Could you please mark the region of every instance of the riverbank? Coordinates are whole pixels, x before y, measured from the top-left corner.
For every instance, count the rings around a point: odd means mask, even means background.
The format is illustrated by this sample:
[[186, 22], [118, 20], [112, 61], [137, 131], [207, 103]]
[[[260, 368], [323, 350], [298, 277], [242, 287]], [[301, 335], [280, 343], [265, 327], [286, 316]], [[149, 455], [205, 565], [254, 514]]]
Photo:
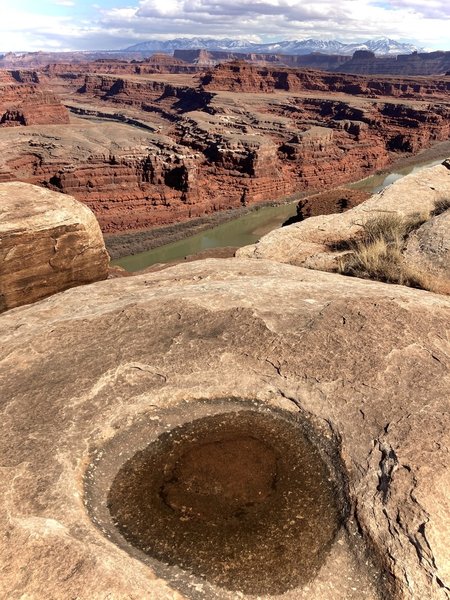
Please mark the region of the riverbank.
[[[148, 230], [139, 230], [125, 233], [105, 235], [105, 244], [113, 260], [119, 259], [178, 242], [249, 214], [253, 214], [270, 207], [292, 204], [292, 214], [295, 214], [296, 207], [299, 200], [315, 196], [317, 192], [312, 193], [305, 191], [274, 201], [270, 201], [256, 205], [212, 213], [197, 219]], [[375, 177], [379, 177], [381, 181], [387, 175], [442, 159], [443, 160], [450, 155], [450, 141], [446, 141], [437, 144], [414, 155], [399, 158], [367, 178], [340, 186], [349, 188], [366, 189], [377, 186], [377, 181], [370, 181]]]
[[265, 208], [293, 203], [297, 203], [301, 199], [307, 197], [308, 192], [300, 193], [275, 201], [269, 201], [256, 205], [214, 212], [198, 218], [161, 227], [157, 227], [147, 230], [137, 230], [125, 233], [104, 235], [105, 244], [110, 255], [113, 260], [153, 249], [182, 240], [251, 213], [255, 213]]

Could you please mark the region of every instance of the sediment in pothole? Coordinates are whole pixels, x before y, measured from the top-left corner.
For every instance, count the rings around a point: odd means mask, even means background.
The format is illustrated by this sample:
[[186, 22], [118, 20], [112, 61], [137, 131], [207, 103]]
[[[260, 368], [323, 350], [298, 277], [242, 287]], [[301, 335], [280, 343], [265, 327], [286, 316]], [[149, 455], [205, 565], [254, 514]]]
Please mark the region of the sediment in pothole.
[[329, 471], [316, 448], [305, 436], [295, 420], [271, 413], [246, 410], [198, 419], [164, 433], [125, 463], [115, 477], [108, 494], [108, 507], [114, 523], [127, 541], [151, 557], [170, 565], [175, 565], [214, 585], [249, 594], [275, 595], [303, 585], [317, 573], [344, 517], [344, 511]]

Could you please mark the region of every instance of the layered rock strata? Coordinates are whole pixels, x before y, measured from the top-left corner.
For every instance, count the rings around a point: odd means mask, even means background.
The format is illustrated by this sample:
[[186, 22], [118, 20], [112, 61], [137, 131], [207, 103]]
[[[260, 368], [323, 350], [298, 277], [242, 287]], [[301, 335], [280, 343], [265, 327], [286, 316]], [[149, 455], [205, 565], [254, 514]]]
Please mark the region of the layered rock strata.
[[109, 259], [97, 221], [91, 211], [85, 206], [70, 196], [60, 194], [27, 184], [15, 182], [0, 184], [0, 312], [24, 304], [28, 304], [71, 287], [107, 278]]
[[0, 127], [26, 126], [44, 124], [67, 124], [69, 120], [68, 110], [62, 105], [60, 101], [52, 92], [40, 85], [37, 73], [31, 72], [10, 71], [4, 73], [0, 83]]
[[[312, 194], [367, 175], [387, 165], [402, 153], [414, 153], [450, 135], [450, 105], [443, 99], [402, 99], [389, 97], [371, 98], [355, 95], [362, 91], [356, 84], [345, 94], [330, 91], [322, 73], [319, 78], [310, 74], [312, 86], [326, 87], [321, 91], [276, 92], [272, 93], [236, 93], [201, 90], [192, 75], [122, 76], [90, 74], [81, 86], [69, 79], [65, 101], [83, 120], [74, 117], [72, 124], [63, 127], [27, 130], [18, 137], [5, 130], [0, 133], [0, 180], [18, 179], [74, 195], [94, 210], [105, 233], [153, 227], [205, 216], [211, 212], [277, 200], [288, 196]], [[97, 120], [122, 121], [130, 126], [101, 123]], [[64, 80], [52, 79], [53, 87]], [[436, 90], [431, 83], [422, 89]]]
[[406, 55], [399, 55], [395, 57], [376, 57], [369, 52], [365, 52], [355, 53], [351, 60], [341, 65], [333, 67], [332, 70], [349, 73], [368, 74], [385, 74], [403, 77], [408, 76], [448, 75], [447, 71], [450, 69], [450, 52], [446, 51], [436, 51], [427, 53], [414, 53]]
[[[175, 59], [180, 59], [189, 64], [189, 68], [212, 65], [233, 60], [242, 60], [256, 64], [266, 63], [284, 66], [316, 69], [365, 75], [370, 74], [382, 74], [398, 76], [419, 76], [442, 75], [450, 71], [450, 51], [439, 51], [390, 56], [375, 56], [371, 51], [356, 51], [353, 56], [316, 53], [304, 55], [245, 53], [198, 49], [194, 50], [174, 50]], [[0, 57], [0, 68], [44, 68], [48, 65], [59, 64], [90, 64], [100, 61], [111, 64], [117, 63], [132, 64], [146, 61], [146, 52], [97, 52], [62, 52], [8, 53]], [[158, 55], [159, 63], [162, 65], [173, 58], [167, 55]], [[169, 72], [187, 72], [182, 70]]]
[[321, 91], [334, 92], [355, 95], [380, 96], [389, 96], [405, 98], [414, 98], [440, 96], [447, 97], [450, 90], [450, 77], [411, 79], [402, 77], [397, 79], [379, 77], [375, 79], [356, 75], [332, 74], [304, 69], [291, 69], [266, 66], [257, 66], [237, 61], [218, 65], [201, 79], [203, 87], [208, 90], [227, 90], [235, 92], [272, 92], [276, 90], [282, 90], [295, 92], [302, 91]]
[[[6, 151], [9, 146], [13, 151], [3, 168], [3, 180], [18, 178], [29, 183], [38, 184], [70, 194], [81, 200], [94, 211], [104, 231], [117, 231], [185, 220], [207, 212], [210, 208], [195, 191], [199, 186], [195, 178], [198, 155], [175, 143], [172, 139], [165, 136], [125, 125], [108, 123], [96, 124], [82, 122], [65, 128], [47, 126], [45, 137], [37, 128], [25, 128], [20, 137], [12, 131], [5, 131], [0, 145]], [[41, 139], [42, 143], [38, 145], [36, 139]]]
[[42, 74], [47, 77], [52, 78], [58, 77], [69, 78], [84, 78], [86, 74], [96, 74], [141, 75], [161, 73], [180, 74], [185, 74], [201, 72], [203, 67], [163, 54], [155, 54], [144, 60], [140, 61], [131, 61], [111, 60], [101, 59], [89, 62], [61, 63], [51, 63], [42, 68]]
[[175, 50], [174, 56], [183, 60], [207, 66], [223, 62], [237, 61], [244, 61], [250, 63], [264, 63], [297, 68], [305, 68], [364, 75], [390, 75], [402, 77], [415, 76], [444, 75], [450, 68], [450, 52], [441, 51], [393, 56], [377, 56], [371, 51], [356, 51], [352, 57], [341, 55], [335, 55], [320, 53], [300, 55], [239, 53], [216, 51], [201, 50]]
[[[9, 541], [1, 546], [1, 593], [6, 597], [46, 595], [52, 599], [110, 597], [228, 599], [253, 597], [250, 579], [229, 576], [243, 562], [256, 573], [262, 566], [246, 554], [241, 562], [232, 552], [233, 537], [211, 549], [216, 555], [200, 574], [194, 565], [201, 558], [198, 545], [190, 548], [190, 568], [179, 555], [167, 561], [153, 554], [155, 539], [142, 549], [139, 534], [151, 526], [142, 497], [142, 485], [155, 501], [169, 502], [170, 527], [165, 529], [166, 542], [190, 528], [207, 536], [210, 519], [234, 530], [283, 495], [293, 427], [297, 427], [297, 444], [307, 435], [309, 451], [303, 453], [306, 488], [285, 498], [305, 497], [305, 506], [296, 508], [286, 529], [242, 530], [256, 557], [269, 550], [269, 559], [291, 565], [289, 532], [300, 530], [307, 546], [299, 549], [300, 556], [321, 556], [299, 579], [260, 580], [259, 596], [279, 598], [272, 585], [283, 585], [286, 600], [324, 600], [332, 590], [334, 600], [445, 600], [449, 588], [448, 535], [448, 405], [450, 347], [443, 333], [450, 325], [449, 299], [416, 290], [347, 278], [265, 261], [230, 259], [201, 261], [142, 276], [118, 279], [73, 289], [28, 307], [22, 307], [1, 316], [0, 401], [3, 430], [0, 440], [4, 474], [0, 481], [0, 531]], [[324, 512], [323, 463], [336, 493]], [[163, 480], [158, 500], [146, 484], [146, 474]], [[280, 417], [288, 420], [284, 431], [273, 441], [269, 431], [280, 431]], [[153, 452], [170, 444], [169, 453], [162, 462]], [[211, 502], [204, 507], [204, 494], [195, 495], [200, 481]], [[230, 469], [237, 467], [241, 478], [232, 479]], [[264, 440], [262, 420], [267, 422], [269, 435]], [[254, 467], [263, 455], [265, 468]], [[322, 489], [313, 508], [310, 501]]]

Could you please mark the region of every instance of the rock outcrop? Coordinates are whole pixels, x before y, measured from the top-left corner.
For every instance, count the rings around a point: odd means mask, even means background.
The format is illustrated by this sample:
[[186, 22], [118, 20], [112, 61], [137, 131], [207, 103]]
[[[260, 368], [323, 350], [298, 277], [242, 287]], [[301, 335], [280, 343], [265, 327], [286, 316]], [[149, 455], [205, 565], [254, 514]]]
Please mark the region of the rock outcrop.
[[350, 188], [339, 187], [334, 189], [309, 196], [307, 198], [300, 200], [297, 206], [297, 215], [289, 220], [291, 224], [315, 216], [330, 214], [341, 213], [351, 209], [369, 198], [371, 194], [362, 190]]
[[430, 218], [440, 206], [447, 207], [450, 196], [450, 172], [447, 160], [441, 164], [406, 176], [345, 213], [312, 217], [284, 228], [272, 231], [255, 244], [238, 250], [237, 255], [243, 257], [263, 258], [305, 267], [336, 272], [343, 255], [349, 251], [349, 246], [360, 238], [366, 222], [375, 217], [390, 215], [408, 219], [419, 216], [428, 221], [411, 235], [405, 248], [405, 261], [432, 280], [431, 288], [448, 293], [450, 289], [450, 279], [448, 269], [448, 209], [440, 216]]
[[[448, 551], [449, 514], [448, 481], [450, 346], [443, 332], [450, 326], [450, 302], [445, 296], [262, 261], [227, 259], [201, 261], [142, 276], [123, 278], [72, 289], [28, 307], [22, 307], [1, 316], [0, 365], [3, 476], [0, 480], [0, 534], [9, 541], [1, 546], [1, 594], [6, 597], [93, 598], [224, 599], [252, 597], [251, 578], [238, 577], [241, 562], [252, 573], [261, 571], [260, 552], [268, 552], [263, 569], [283, 555], [284, 576], [260, 581], [257, 594], [269, 600], [283, 589], [287, 600], [327, 599], [331, 588], [334, 600], [445, 600], [450, 586]], [[215, 557], [198, 573], [199, 546], [190, 547], [188, 559], [155, 557], [153, 539], [145, 550], [120, 524], [126, 519], [132, 531], [143, 514], [140, 473], [163, 478], [159, 495], [148, 489], [149, 502], [169, 502], [171, 525], [165, 531], [166, 541], [190, 530], [213, 536], [203, 517], [233, 529], [250, 518], [278, 499], [268, 489], [286, 485], [283, 468], [293, 457], [291, 429], [297, 427], [297, 442], [310, 444], [303, 451], [305, 489], [285, 498], [306, 498], [285, 528], [252, 530], [246, 539], [256, 557], [232, 555], [233, 534], [205, 552]], [[298, 552], [320, 559], [298, 578], [291, 578], [290, 530], [299, 528], [307, 545]], [[180, 438], [185, 455], [173, 466], [169, 455], [151, 466], [152, 439], [163, 445]], [[195, 490], [201, 481], [209, 499], [223, 489], [219, 499], [205, 507]], [[270, 436], [280, 429], [280, 418], [287, 423], [275, 442]], [[306, 507], [317, 497], [313, 513], [306, 518]], [[139, 521], [142, 532], [154, 521]], [[333, 501], [329, 497], [329, 485], [336, 487]], [[268, 437], [261, 439], [264, 424], [268, 424]], [[264, 469], [254, 467], [264, 455]], [[192, 538], [184, 536], [185, 551]]]
[[85, 206], [69, 196], [49, 191], [36, 186], [16, 182], [0, 184], [0, 312], [20, 305], [32, 303], [42, 298], [71, 287], [107, 278], [109, 259], [98, 224], [92, 212]]
[[27, 72], [13, 71], [4, 73], [3, 78], [0, 82], [0, 127], [24, 126], [44, 124], [69, 124], [69, 115], [68, 111], [54, 94], [40, 85], [36, 72]]
[[413, 268], [425, 273], [434, 280], [434, 288], [444, 293], [450, 294], [450, 189], [449, 196], [437, 203], [438, 208], [441, 205], [443, 209], [445, 208], [442, 213], [432, 217], [414, 232], [409, 237], [404, 254], [406, 262]]

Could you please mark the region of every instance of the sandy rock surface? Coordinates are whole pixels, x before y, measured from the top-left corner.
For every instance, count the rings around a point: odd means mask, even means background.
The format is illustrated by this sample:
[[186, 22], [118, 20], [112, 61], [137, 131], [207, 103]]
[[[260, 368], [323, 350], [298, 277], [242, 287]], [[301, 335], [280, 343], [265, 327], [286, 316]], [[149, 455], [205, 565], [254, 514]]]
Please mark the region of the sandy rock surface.
[[[361, 224], [373, 217], [391, 214], [407, 217], [417, 214], [430, 214], [439, 202], [450, 198], [450, 177], [449, 160], [441, 164], [404, 177], [345, 213], [312, 217], [301, 222], [272, 231], [255, 244], [239, 249], [236, 255], [242, 257], [263, 258], [305, 267], [329, 271], [336, 270], [337, 263], [343, 252], [339, 249], [347, 242], [356, 238], [361, 232]], [[441, 230], [446, 227], [442, 221]], [[424, 235], [428, 228], [425, 224]]]
[[100, 280], [106, 278], [109, 260], [99, 226], [92, 212], [85, 206], [71, 197], [24, 183], [13, 182], [0, 184], [0, 311], [33, 302], [44, 297], [74, 286]]
[[[436, 285], [442, 287], [442, 291], [446, 293], [450, 293], [450, 209], [431, 219], [424, 224], [409, 237], [406, 249], [404, 255], [407, 262], [414, 268], [419, 269], [424, 272], [428, 272], [436, 282]], [[448, 199], [450, 205], [450, 193]]]
[[[450, 358], [450, 299], [425, 292], [262, 261], [241, 259], [207, 260], [176, 266], [157, 273], [117, 279], [71, 289], [30, 306], [17, 308], [0, 316], [1, 457], [0, 500], [1, 559], [0, 596], [10, 599], [158, 599], [271, 598], [273, 589], [259, 589], [256, 595], [227, 584], [226, 574], [214, 572], [211, 580], [194, 569], [151, 556], [158, 549], [144, 548], [138, 532], [152, 523], [138, 520], [146, 511], [132, 494], [146, 482], [139, 479], [150, 443], [170, 443], [173, 427], [181, 435], [188, 423], [215, 418], [220, 422], [199, 435], [187, 432], [181, 443], [192, 446], [169, 468], [149, 455], [164, 481], [159, 496], [173, 507], [169, 514], [178, 533], [194, 531], [199, 540], [209, 533], [201, 514], [218, 516], [198, 495], [206, 487], [212, 499], [226, 483], [226, 495], [246, 505], [230, 516], [230, 529], [250, 512], [263, 509], [265, 501], [277, 502], [270, 489], [283, 489], [282, 469], [291, 452], [282, 435], [271, 447], [259, 437], [262, 425], [253, 425], [253, 437], [225, 427], [220, 416], [227, 412], [235, 429], [238, 415], [288, 419], [316, 449], [298, 454], [301, 465], [325, 464], [307, 475], [312, 496], [325, 481], [335, 487], [334, 497], [305, 521], [305, 537], [316, 560], [306, 575], [309, 581], [280, 580], [284, 591], [277, 599], [448, 599], [450, 584], [448, 471]], [[227, 468], [213, 470], [219, 452], [197, 447], [204, 435], [208, 444], [221, 444], [231, 464], [240, 464], [235, 456], [245, 453], [249, 487], [238, 486]], [[107, 509], [111, 503], [120, 522], [131, 526], [119, 533]], [[213, 471], [215, 480], [195, 468], [200, 459]], [[289, 552], [289, 544], [278, 539], [272, 553]], [[229, 533], [222, 544], [225, 555], [237, 540]], [[269, 457], [257, 480], [253, 476], [261, 456]], [[229, 556], [230, 569], [240, 562], [238, 554]], [[297, 524], [286, 523], [286, 539]], [[279, 500], [289, 508], [289, 493]], [[199, 547], [190, 551], [194, 564]], [[264, 552], [272, 540], [263, 537]], [[223, 586], [215, 583], [222, 574]]]

